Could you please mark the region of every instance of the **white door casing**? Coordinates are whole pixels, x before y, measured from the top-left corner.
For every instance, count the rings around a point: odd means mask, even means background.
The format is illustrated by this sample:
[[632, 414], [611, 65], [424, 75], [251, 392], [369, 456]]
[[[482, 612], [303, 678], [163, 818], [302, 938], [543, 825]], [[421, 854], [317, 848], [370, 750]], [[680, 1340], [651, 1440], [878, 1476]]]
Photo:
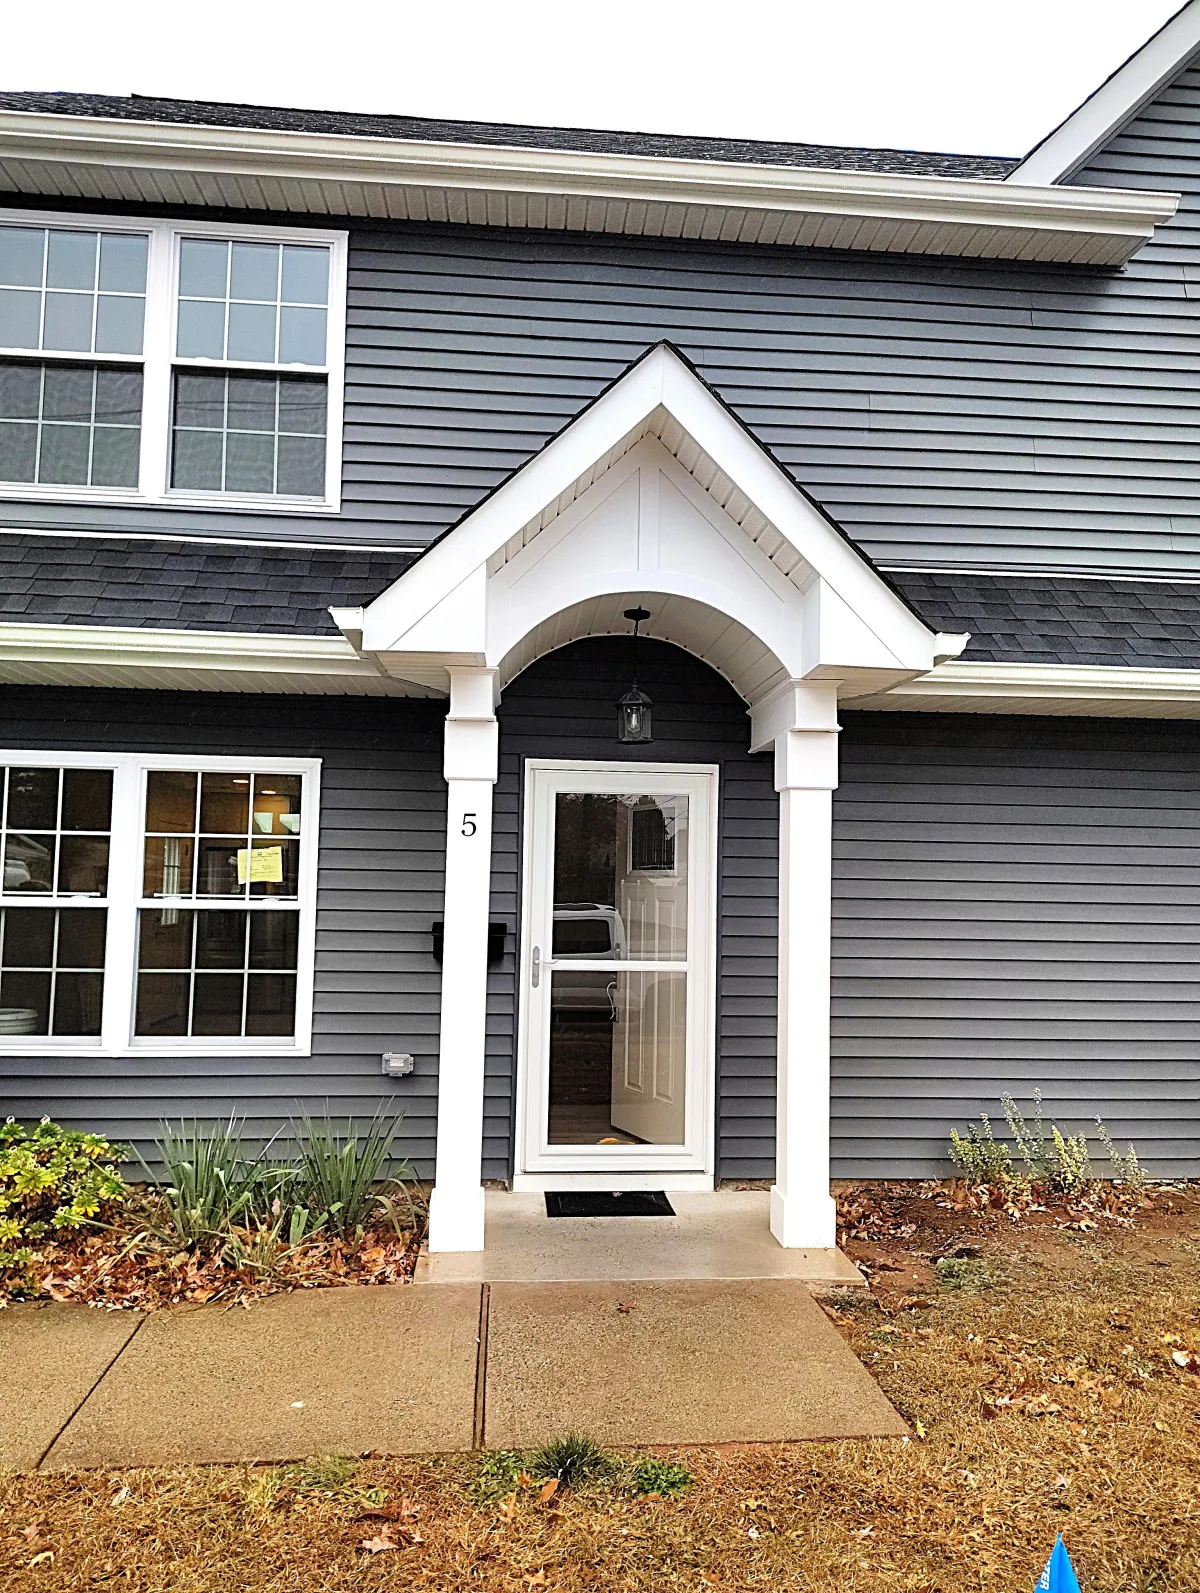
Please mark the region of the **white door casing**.
[[[714, 1157], [716, 929], [716, 767], [638, 762], [586, 762], [534, 759], [526, 761], [518, 1042], [516, 1183], [619, 1188], [711, 1183]], [[686, 795], [689, 805], [686, 961], [571, 961], [572, 970], [627, 971], [626, 988], [636, 988], [642, 1008], [641, 1028], [653, 1038], [636, 1059], [623, 1047], [629, 1016], [618, 1009], [614, 1026], [613, 1123], [640, 1137], [678, 1138], [678, 1143], [627, 1145], [551, 1145], [548, 1141], [548, 1085], [551, 979], [557, 965], [552, 955], [555, 797], [567, 791], [624, 794]], [[686, 982], [683, 1055], [672, 1038], [681, 972]], [[644, 891], [683, 894], [677, 884], [646, 880]]]

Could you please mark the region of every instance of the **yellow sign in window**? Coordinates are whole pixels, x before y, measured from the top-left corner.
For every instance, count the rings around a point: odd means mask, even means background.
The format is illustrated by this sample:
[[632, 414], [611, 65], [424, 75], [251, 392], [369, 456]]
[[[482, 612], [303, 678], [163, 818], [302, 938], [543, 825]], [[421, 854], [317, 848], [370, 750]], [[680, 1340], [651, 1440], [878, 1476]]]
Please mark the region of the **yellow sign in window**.
[[237, 856], [238, 883], [281, 883], [283, 879], [283, 855], [281, 846], [239, 849]]

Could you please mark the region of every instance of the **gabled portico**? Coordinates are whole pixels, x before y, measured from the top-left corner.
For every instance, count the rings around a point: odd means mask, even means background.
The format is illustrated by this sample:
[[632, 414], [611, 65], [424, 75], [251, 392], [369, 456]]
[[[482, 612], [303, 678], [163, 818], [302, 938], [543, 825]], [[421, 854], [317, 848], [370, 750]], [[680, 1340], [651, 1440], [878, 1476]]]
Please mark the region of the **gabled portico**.
[[[390, 677], [449, 696], [444, 768], [449, 790], [437, 1167], [429, 1243], [434, 1250], [476, 1250], [484, 1245], [484, 1204], [480, 1181], [491, 806], [497, 767], [496, 703], [505, 686], [534, 661], [575, 640], [628, 633], [624, 610], [634, 603], [650, 610], [642, 632], [701, 658], [726, 678], [749, 706], [751, 751], [773, 751], [780, 808], [779, 991], [776, 1174], [771, 1203], [771, 1232], [787, 1247], [827, 1247], [835, 1242], [828, 1184], [830, 844], [839, 701], [879, 692], [928, 672], [939, 659], [956, 656], [967, 638], [934, 635], [673, 348], [656, 345], [368, 607], [334, 615], [357, 649]], [[538, 987], [540, 946], [521, 944], [523, 1001]]]

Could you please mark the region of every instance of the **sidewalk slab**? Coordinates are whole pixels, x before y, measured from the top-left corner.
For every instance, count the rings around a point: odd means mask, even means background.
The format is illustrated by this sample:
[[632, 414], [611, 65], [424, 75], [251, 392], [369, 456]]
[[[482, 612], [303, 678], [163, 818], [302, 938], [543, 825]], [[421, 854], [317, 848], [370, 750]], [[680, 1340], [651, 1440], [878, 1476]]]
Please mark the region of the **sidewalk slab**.
[[68, 1421], [137, 1330], [143, 1319], [138, 1312], [108, 1312], [75, 1304], [29, 1303], [9, 1306], [0, 1312], [0, 1469], [32, 1470]]
[[481, 1290], [473, 1284], [427, 1289], [390, 1285], [304, 1291], [252, 1301], [247, 1308], [215, 1305], [176, 1308], [150, 1315], [135, 1340], [53, 1446], [43, 1465], [52, 1469], [292, 1460], [320, 1454], [458, 1452], [472, 1448]]
[[490, 1288], [484, 1435], [487, 1447], [523, 1449], [574, 1431], [613, 1445], [699, 1444], [904, 1435], [908, 1429], [800, 1280], [562, 1284], [493, 1283]]

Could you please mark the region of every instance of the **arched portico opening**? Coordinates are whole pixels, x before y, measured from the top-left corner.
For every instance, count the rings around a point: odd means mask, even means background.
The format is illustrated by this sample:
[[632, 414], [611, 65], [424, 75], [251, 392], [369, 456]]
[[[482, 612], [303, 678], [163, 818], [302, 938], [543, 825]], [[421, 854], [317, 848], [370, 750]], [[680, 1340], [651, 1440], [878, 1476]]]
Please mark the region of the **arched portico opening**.
[[[713, 770], [715, 871], [711, 883], [712, 954], [703, 1033], [686, 1062], [702, 1072], [698, 1094], [703, 1104], [701, 1173], [673, 1174], [660, 1161], [654, 1187], [691, 1188], [726, 1179], [769, 1179], [774, 1172], [778, 889], [778, 807], [771, 756], [751, 753], [746, 701], [713, 668], [675, 645], [652, 640], [640, 648], [639, 680], [655, 703], [654, 740], [649, 745], [624, 746], [617, 742], [614, 703], [629, 682], [630, 646], [627, 634], [580, 639], [545, 654], [511, 680], [498, 701], [499, 756], [491, 882], [492, 916], [519, 930], [502, 965], [492, 967], [489, 981], [487, 1078], [485, 1085], [484, 1170], [486, 1178], [516, 1178], [517, 1187], [531, 1188], [554, 1181], [535, 1172], [534, 1142], [545, 1125], [535, 1121], [530, 1086], [542, 1087], [536, 1106], [574, 1109], [576, 1124], [596, 1138], [618, 1137], [622, 1129], [598, 1110], [610, 1098], [607, 1069], [617, 1038], [603, 1005], [573, 1013], [560, 1001], [553, 1035], [521, 1021], [523, 1003], [539, 999], [526, 978], [536, 932], [530, 922], [529, 886], [540, 859], [530, 805], [538, 767], [587, 770], [602, 764]], [[625, 935], [627, 907], [642, 907], [647, 889], [677, 906], [680, 893], [701, 888], [694, 874], [681, 883], [659, 856], [648, 860], [657, 872], [577, 872], [559, 907], [570, 933], [610, 953], [612, 923]], [[550, 1079], [552, 1058], [574, 1070], [572, 1079]], [[574, 803], [577, 837], [587, 801]]]

